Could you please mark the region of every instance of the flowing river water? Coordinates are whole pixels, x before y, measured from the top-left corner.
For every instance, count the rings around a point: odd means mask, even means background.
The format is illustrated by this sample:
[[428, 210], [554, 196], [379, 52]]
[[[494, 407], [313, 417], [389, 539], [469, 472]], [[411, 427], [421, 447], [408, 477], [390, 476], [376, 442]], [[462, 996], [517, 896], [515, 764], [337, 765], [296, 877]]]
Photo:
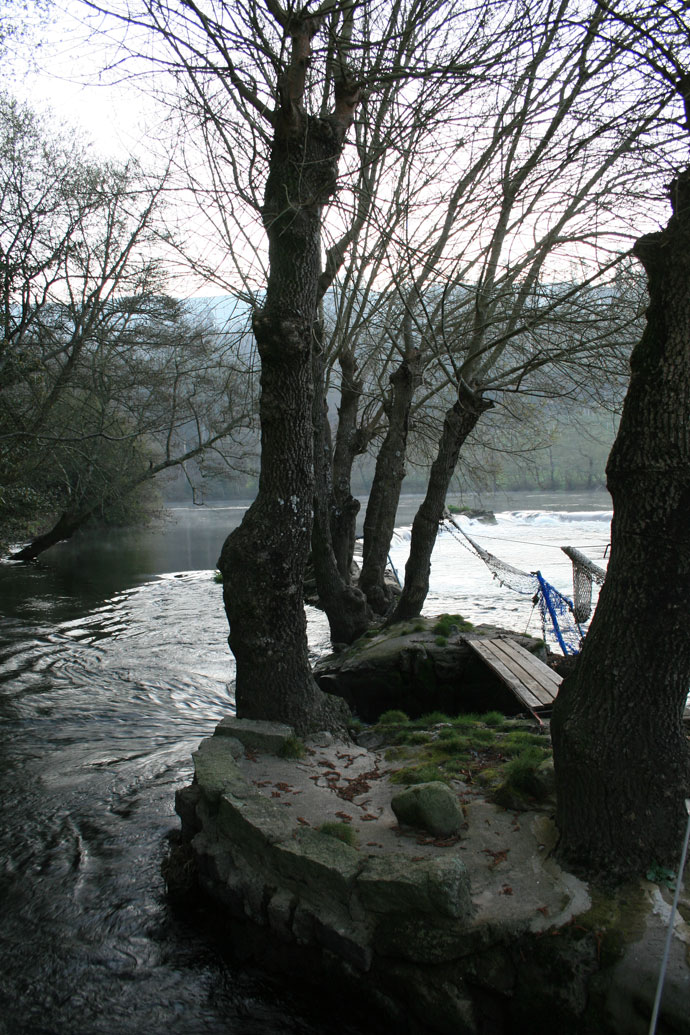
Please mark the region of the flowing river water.
[[[175, 790], [191, 780], [191, 752], [231, 708], [232, 665], [220, 587], [211, 576], [225, 534], [241, 519], [242, 504], [177, 508], [158, 529], [87, 535], [52, 549], [33, 565], [0, 564], [0, 787], [3, 819], [0, 828], [0, 1032], [4, 1035], [202, 1035], [356, 1034], [343, 1015], [274, 986], [269, 977], [230, 957], [223, 944], [222, 919], [200, 904], [184, 910], [167, 902], [160, 870], [170, 834], [179, 827], [173, 808]], [[608, 538], [608, 499], [605, 495], [490, 501], [500, 512], [498, 526], [466, 525], [485, 548], [528, 572], [539, 566], [558, 588], [567, 591], [571, 566], [557, 546], [574, 544], [600, 564]], [[521, 631], [532, 622], [532, 604], [498, 587], [483, 563], [443, 535], [434, 558], [429, 612], [458, 611], [474, 621], [487, 620]], [[310, 609], [310, 645], [315, 657], [329, 649], [324, 617]], [[403, 529], [391, 552], [397, 568], [403, 566], [407, 538]], [[397, 515], [400, 526], [409, 525], [417, 501], [408, 498]]]

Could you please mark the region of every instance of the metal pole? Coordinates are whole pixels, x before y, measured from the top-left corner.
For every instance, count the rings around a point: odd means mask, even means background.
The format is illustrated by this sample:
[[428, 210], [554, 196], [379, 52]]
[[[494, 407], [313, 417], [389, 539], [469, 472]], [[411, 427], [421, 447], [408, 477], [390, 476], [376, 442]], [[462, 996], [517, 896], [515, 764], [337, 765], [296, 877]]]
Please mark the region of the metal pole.
[[668, 928], [663, 958], [658, 981], [655, 1000], [648, 1035], [655, 1035], [659, 1011], [673, 932], [675, 915], [679, 899], [681, 882], [684, 870], [690, 836], [690, 799], [685, 799], [685, 805], [688, 815], [688, 819], [678, 873], [676, 878], [675, 891]]

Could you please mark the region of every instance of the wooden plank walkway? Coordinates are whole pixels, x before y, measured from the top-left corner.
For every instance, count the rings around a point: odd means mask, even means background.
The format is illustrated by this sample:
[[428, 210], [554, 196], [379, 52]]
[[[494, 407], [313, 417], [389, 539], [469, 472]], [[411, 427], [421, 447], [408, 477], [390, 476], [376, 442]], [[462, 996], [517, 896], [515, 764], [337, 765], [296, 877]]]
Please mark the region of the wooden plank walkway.
[[515, 641], [508, 639], [466, 639], [467, 645], [495, 672], [518, 699], [540, 722], [539, 715], [551, 710], [551, 709], [563, 678]]

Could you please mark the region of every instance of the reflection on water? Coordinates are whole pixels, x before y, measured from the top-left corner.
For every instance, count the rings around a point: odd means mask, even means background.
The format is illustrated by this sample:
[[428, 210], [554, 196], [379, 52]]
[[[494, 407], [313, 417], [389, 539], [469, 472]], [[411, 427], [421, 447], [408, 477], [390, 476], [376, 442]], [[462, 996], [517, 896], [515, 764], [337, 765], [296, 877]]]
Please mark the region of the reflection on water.
[[[225, 960], [201, 914], [191, 917], [170, 911], [159, 872], [168, 833], [179, 826], [173, 811], [174, 791], [191, 779], [191, 753], [231, 706], [232, 663], [219, 587], [211, 576], [225, 533], [241, 519], [241, 505], [226, 507], [176, 508], [165, 523], [151, 530], [92, 533], [51, 550], [33, 566], [0, 564], [0, 770], [3, 822], [0, 826], [0, 1031], [9, 1035], [82, 1035], [231, 1033], [245, 1035], [355, 1031], [342, 1021], [321, 1022], [305, 1005], [285, 1001], [258, 976]], [[481, 563], [475, 569], [457, 550], [435, 564], [431, 609], [476, 609], [485, 614], [509, 616], [522, 602], [502, 602]], [[527, 522], [506, 519], [498, 529], [475, 527], [473, 534], [503, 538], [495, 550], [509, 561], [548, 553], [561, 564], [556, 533], [540, 524], [537, 547], [525, 542]], [[322, 615], [310, 610], [310, 645], [315, 656], [328, 648], [327, 628]], [[397, 523], [409, 524], [418, 501], [405, 501]], [[596, 527], [581, 521], [582, 535], [594, 535]], [[583, 498], [576, 508], [582, 512], [597, 505]], [[522, 510], [534, 511], [540, 504], [522, 499]], [[600, 521], [599, 540], [605, 545], [608, 528]]]
[[48, 559], [29, 568], [0, 567], [0, 587], [5, 614], [0, 641], [0, 772], [3, 812], [0, 834], [0, 1006], [0, 1031], [9, 1035], [111, 1035], [134, 1033], [317, 1033], [321, 1025], [271, 989], [266, 980], [228, 962], [211, 937], [203, 914], [187, 918], [169, 910], [159, 870], [169, 832], [179, 826], [173, 811], [174, 790], [191, 779], [191, 753], [231, 706], [232, 665], [219, 587], [207, 571], [188, 571], [143, 582], [122, 564], [120, 582], [137, 582], [106, 597], [96, 594], [95, 566], [74, 574], [82, 592], [65, 593], [64, 568]]

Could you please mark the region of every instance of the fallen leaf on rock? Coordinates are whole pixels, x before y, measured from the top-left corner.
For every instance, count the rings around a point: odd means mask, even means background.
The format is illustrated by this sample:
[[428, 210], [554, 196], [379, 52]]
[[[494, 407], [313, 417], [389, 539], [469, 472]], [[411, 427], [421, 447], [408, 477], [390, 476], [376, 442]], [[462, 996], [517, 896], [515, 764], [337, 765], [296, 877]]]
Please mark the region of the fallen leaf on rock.
[[541, 913], [545, 917], [549, 914], [549, 910], [548, 906], [540, 906], [542, 907], [537, 907], [537, 911]]
[[492, 857], [492, 860], [490, 864], [491, 867], [496, 867], [498, 864], [507, 860], [507, 855], [510, 849], [502, 850], [494, 850], [487, 848], [481, 850]]
[[432, 836], [421, 836], [417, 837], [416, 842], [419, 845], [431, 845], [437, 847], [450, 847], [456, 845], [460, 839], [459, 835], [454, 835], [444, 838], [436, 838]]
[[271, 792], [271, 797], [274, 798], [280, 798], [281, 796], [280, 792], [274, 790], [274, 791]]
[[336, 816], [346, 822], [352, 822], [352, 816], [340, 811], [335, 813]]
[[505, 885], [500, 889], [499, 894], [508, 895], [512, 895], [513, 891], [512, 887], [508, 885]]
[[379, 817], [375, 815], [370, 813], [367, 813], [360, 817], [362, 821], [376, 821]]
[[287, 791], [291, 791], [292, 787], [288, 784], [284, 782], [278, 782], [274, 784], [274, 785], [277, 790], [286, 792]]
[[379, 779], [381, 775], [377, 770], [372, 770], [361, 774], [348, 782], [348, 786], [338, 790], [339, 796], [347, 800], [351, 800], [367, 792], [370, 788], [369, 780]]
[[297, 820], [300, 824], [308, 826], [312, 826], [311, 825], [308, 820], [304, 819], [306, 818], [300, 817], [298, 815]]

